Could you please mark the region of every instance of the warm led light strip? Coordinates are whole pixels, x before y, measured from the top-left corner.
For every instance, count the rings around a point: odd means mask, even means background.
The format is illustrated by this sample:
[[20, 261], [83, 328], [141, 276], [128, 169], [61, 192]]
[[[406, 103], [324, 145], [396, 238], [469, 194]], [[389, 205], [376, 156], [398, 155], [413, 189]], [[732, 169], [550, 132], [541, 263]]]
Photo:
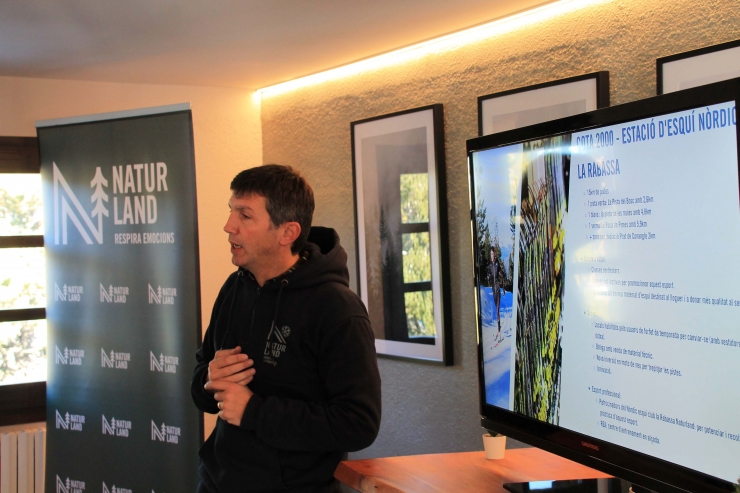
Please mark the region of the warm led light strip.
[[505, 33], [592, 5], [608, 3], [614, 0], [561, 0], [507, 17], [474, 27], [383, 54], [324, 71], [270, 86], [257, 90], [255, 95], [259, 97], [271, 96], [322, 83], [393, 65], [405, 63], [426, 56], [456, 49], [462, 46]]

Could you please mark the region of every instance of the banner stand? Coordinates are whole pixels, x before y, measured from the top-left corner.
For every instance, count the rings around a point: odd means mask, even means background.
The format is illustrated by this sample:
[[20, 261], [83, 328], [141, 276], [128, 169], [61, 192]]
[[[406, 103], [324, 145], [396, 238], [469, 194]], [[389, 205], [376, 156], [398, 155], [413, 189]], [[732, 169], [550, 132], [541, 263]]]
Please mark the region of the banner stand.
[[44, 198], [48, 343], [46, 491], [59, 493], [112, 492], [193, 492], [197, 486], [198, 449], [202, 441], [202, 418], [190, 399], [191, 362], [201, 340], [196, 189], [191, 104], [183, 104], [37, 122]]

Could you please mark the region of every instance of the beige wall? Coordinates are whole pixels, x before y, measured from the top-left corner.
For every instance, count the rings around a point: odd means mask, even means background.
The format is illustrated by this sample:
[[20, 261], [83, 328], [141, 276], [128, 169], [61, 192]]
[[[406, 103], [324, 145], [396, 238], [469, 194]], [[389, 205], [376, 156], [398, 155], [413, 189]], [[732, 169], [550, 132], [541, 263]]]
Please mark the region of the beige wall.
[[449, 52], [272, 97], [265, 97], [262, 102], [263, 160], [287, 164], [302, 170], [315, 187], [317, 200], [316, 223], [336, 227], [350, 256], [350, 272], [355, 273], [355, 254], [350, 131], [350, 121], [436, 103], [444, 103], [449, 214], [452, 310], [456, 366], [449, 368], [385, 359], [380, 361], [383, 384], [383, 421], [379, 438], [371, 448], [352, 456], [361, 457], [481, 449], [478, 409], [475, 325], [465, 146], [465, 140], [477, 136], [477, 96], [599, 70], [610, 70], [612, 105], [655, 95], [655, 58], [740, 38], [740, 11], [736, 0], [650, 2], [643, 0], [616, 0], [602, 5], [590, 7]]
[[[251, 91], [234, 89], [175, 86], [107, 83], [0, 77], [0, 136], [36, 136], [34, 121], [187, 102], [192, 104], [196, 169], [203, 325], [205, 331], [212, 306], [223, 282], [233, 269], [223, 227], [228, 212], [229, 184], [234, 175], [239, 171], [262, 163], [261, 144], [260, 105]], [[206, 425], [207, 434], [213, 425], [213, 420], [207, 418]]]

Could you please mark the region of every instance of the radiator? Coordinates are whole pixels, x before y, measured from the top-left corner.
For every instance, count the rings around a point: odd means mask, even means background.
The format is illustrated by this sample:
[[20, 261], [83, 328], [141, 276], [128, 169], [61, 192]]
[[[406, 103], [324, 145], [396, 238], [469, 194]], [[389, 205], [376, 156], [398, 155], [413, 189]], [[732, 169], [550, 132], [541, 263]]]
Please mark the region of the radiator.
[[0, 493], [44, 493], [45, 456], [45, 429], [29, 429], [9, 432], [0, 434]]

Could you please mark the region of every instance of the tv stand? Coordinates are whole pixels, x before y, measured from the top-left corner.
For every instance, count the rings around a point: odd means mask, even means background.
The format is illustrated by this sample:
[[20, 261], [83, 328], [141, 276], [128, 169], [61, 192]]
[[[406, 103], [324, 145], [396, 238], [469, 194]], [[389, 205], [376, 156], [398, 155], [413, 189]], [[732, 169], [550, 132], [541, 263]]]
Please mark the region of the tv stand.
[[607, 474], [536, 448], [508, 449], [503, 459], [487, 460], [483, 451], [393, 457], [344, 461], [339, 464], [334, 476], [341, 482], [362, 493], [441, 492], [457, 493], [486, 491], [492, 493], [505, 493], [504, 484], [508, 483], [541, 480], [558, 480], [584, 478], [610, 478]]

